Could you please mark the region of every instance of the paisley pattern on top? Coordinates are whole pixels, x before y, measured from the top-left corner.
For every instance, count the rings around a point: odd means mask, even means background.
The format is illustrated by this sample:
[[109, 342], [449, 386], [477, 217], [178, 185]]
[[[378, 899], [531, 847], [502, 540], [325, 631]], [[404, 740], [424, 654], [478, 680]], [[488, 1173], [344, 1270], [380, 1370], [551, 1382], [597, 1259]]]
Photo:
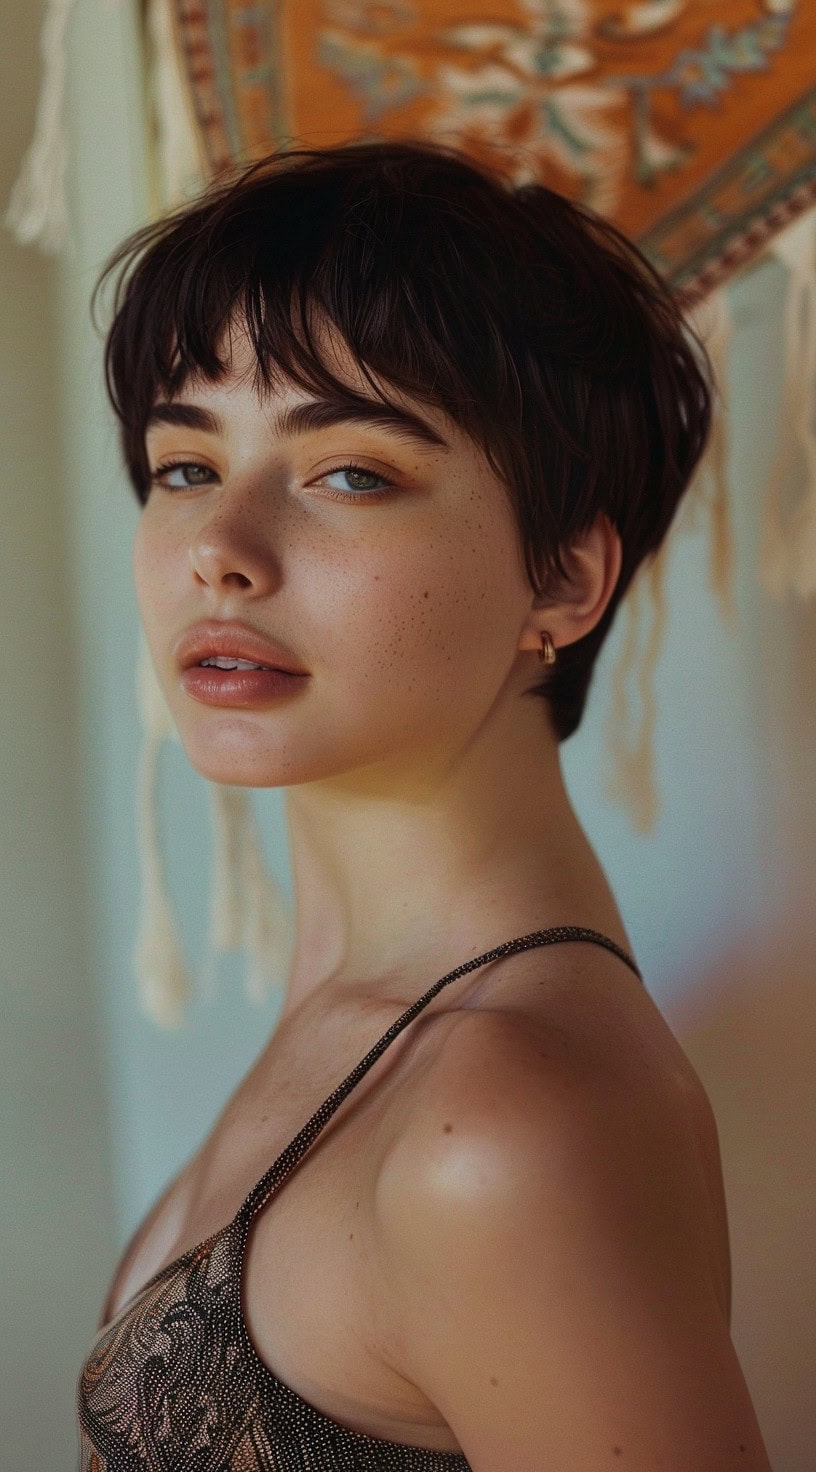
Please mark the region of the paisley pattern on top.
[[184, 1472], [268, 1472], [286, 1469], [413, 1469], [417, 1472], [449, 1472], [470, 1467], [464, 1455], [410, 1447], [359, 1433], [330, 1420], [278, 1380], [257, 1357], [247, 1333], [239, 1303], [239, 1281], [245, 1234], [238, 1219], [164, 1270], [133, 1298], [98, 1338], [82, 1370], [79, 1383], [81, 1472], [142, 1472], [146, 1469], [184, 1468]]
[[397, 1019], [311, 1117], [249, 1193], [232, 1222], [156, 1273], [99, 1332], [78, 1377], [77, 1396], [80, 1451], [79, 1472], [468, 1472], [470, 1465], [464, 1453], [435, 1451], [355, 1431], [323, 1413], [283, 1383], [259, 1357], [251, 1341], [241, 1306], [241, 1269], [251, 1222], [297, 1165], [341, 1103], [395, 1037], [445, 985], [461, 975], [503, 955], [558, 941], [591, 941], [613, 951], [643, 980], [634, 960], [613, 941], [592, 929], [557, 926], [506, 942], [441, 978]]

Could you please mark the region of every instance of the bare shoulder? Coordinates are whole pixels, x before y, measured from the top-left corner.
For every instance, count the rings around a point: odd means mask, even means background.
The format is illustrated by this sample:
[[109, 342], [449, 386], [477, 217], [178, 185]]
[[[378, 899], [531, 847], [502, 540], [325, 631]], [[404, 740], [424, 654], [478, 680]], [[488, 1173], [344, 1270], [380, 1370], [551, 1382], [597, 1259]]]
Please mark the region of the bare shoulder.
[[675, 1189], [687, 1192], [692, 1210], [708, 1219], [713, 1187], [721, 1169], [716, 1122], [706, 1090], [666, 1020], [639, 981], [622, 988], [619, 975], [611, 978], [602, 958], [577, 981], [535, 992], [535, 970], [528, 972], [515, 989], [502, 986], [501, 1004], [460, 1011], [446, 1029], [396, 1147], [384, 1165], [382, 1193], [417, 1180], [417, 1172], [431, 1178], [440, 1161], [444, 1170], [461, 1149], [471, 1155], [477, 1139], [501, 1148], [503, 1157], [523, 1159], [526, 1149], [537, 1153], [546, 1140], [566, 1147], [574, 1130], [597, 1129], [597, 1144], [602, 1157], [607, 1136], [610, 1149], [622, 1142], [613, 1138], [613, 1125], [628, 1133], [631, 1147], [645, 1150], [654, 1138], [665, 1152], [662, 1175], [672, 1170]]
[[468, 1194], [475, 1184], [463, 1162], [473, 1160], [480, 1178], [490, 1160], [503, 1170], [525, 1169], [532, 1160], [538, 1173], [562, 1157], [571, 1170], [578, 1150], [598, 1173], [610, 1168], [620, 1178], [622, 1149], [642, 1160], [659, 1150], [665, 1188], [687, 1193], [690, 1211], [698, 1216], [706, 1186], [701, 1159], [708, 1129], [717, 1129], [705, 1089], [651, 1000], [644, 1005], [644, 1015], [583, 1015], [575, 1008], [556, 1006], [545, 1014], [521, 1005], [460, 1013], [444, 1036], [404, 1130], [384, 1165], [380, 1188], [381, 1199], [413, 1188], [418, 1179], [455, 1193], [457, 1182]]
[[451, 1029], [405, 1131], [383, 1168], [375, 1199], [378, 1251], [400, 1320], [401, 1368], [443, 1414], [476, 1472], [559, 1466], [565, 1472], [599, 1472], [622, 1454], [632, 1472], [646, 1469], [769, 1472], [769, 1462], [729, 1332], [727, 1310], [711, 1249], [711, 1202], [697, 1114], [707, 1103], [695, 1093], [693, 1072], [674, 1065], [671, 1046], [661, 1051], [659, 1026], [625, 1048], [602, 1047], [605, 1028], [573, 1026], [568, 1008], [548, 1027], [515, 1012], [477, 1012]]

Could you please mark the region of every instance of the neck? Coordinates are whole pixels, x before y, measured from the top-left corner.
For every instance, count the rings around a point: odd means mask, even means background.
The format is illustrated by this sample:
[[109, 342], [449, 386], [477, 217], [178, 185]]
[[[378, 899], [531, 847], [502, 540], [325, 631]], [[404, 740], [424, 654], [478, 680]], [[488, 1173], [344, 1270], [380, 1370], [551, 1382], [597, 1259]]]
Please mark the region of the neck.
[[295, 935], [284, 1017], [309, 1004], [321, 1009], [342, 1001], [401, 1000], [406, 1006], [444, 973], [512, 937], [558, 924], [594, 925], [626, 944], [616, 906], [601, 868], [570, 803], [563, 780], [557, 744], [536, 701], [514, 706], [512, 719], [475, 737], [466, 751], [422, 762], [422, 772], [386, 772], [382, 764], [333, 780], [287, 788], [286, 799], [294, 893]]

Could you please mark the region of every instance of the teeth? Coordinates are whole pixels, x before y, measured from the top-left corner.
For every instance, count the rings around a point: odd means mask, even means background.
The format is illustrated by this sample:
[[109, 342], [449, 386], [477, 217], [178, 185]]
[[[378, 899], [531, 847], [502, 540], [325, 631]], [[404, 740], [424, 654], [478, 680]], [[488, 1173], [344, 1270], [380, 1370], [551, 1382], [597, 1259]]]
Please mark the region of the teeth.
[[233, 657], [218, 656], [208, 658], [200, 662], [203, 667], [217, 667], [224, 670], [248, 670], [257, 669], [270, 670], [274, 667], [256, 664], [250, 661]]

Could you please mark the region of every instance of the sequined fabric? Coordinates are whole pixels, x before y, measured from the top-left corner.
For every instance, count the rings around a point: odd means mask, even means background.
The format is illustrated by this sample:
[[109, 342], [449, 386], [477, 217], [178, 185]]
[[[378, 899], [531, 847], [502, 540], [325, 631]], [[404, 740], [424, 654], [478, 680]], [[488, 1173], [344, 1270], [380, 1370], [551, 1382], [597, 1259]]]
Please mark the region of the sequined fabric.
[[240, 1291], [241, 1265], [251, 1222], [292, 1171], [350, 1091], [391, 1042], [441, 989], [455, 978], [502, 955], [555, 941], [584, 940], [607, 946], [641, 976], [633, 960], [608, 937], [582, 927], [556, 927], [507, 942], [444, 976], [398, 1018], [332, 1094], [327, 1098], [254, 1187], [230, 1223], [157, 1273], [100, 1330], [79, 1375], [77, 1394], [80, 1451], [79, 1472], [297, 1472], [466, 1472], [470, 1465], [462, 1453], [434, 1451], [354, 1431], [319, 1411], [276, 1377], [255, 1353], [243, 1316]]

